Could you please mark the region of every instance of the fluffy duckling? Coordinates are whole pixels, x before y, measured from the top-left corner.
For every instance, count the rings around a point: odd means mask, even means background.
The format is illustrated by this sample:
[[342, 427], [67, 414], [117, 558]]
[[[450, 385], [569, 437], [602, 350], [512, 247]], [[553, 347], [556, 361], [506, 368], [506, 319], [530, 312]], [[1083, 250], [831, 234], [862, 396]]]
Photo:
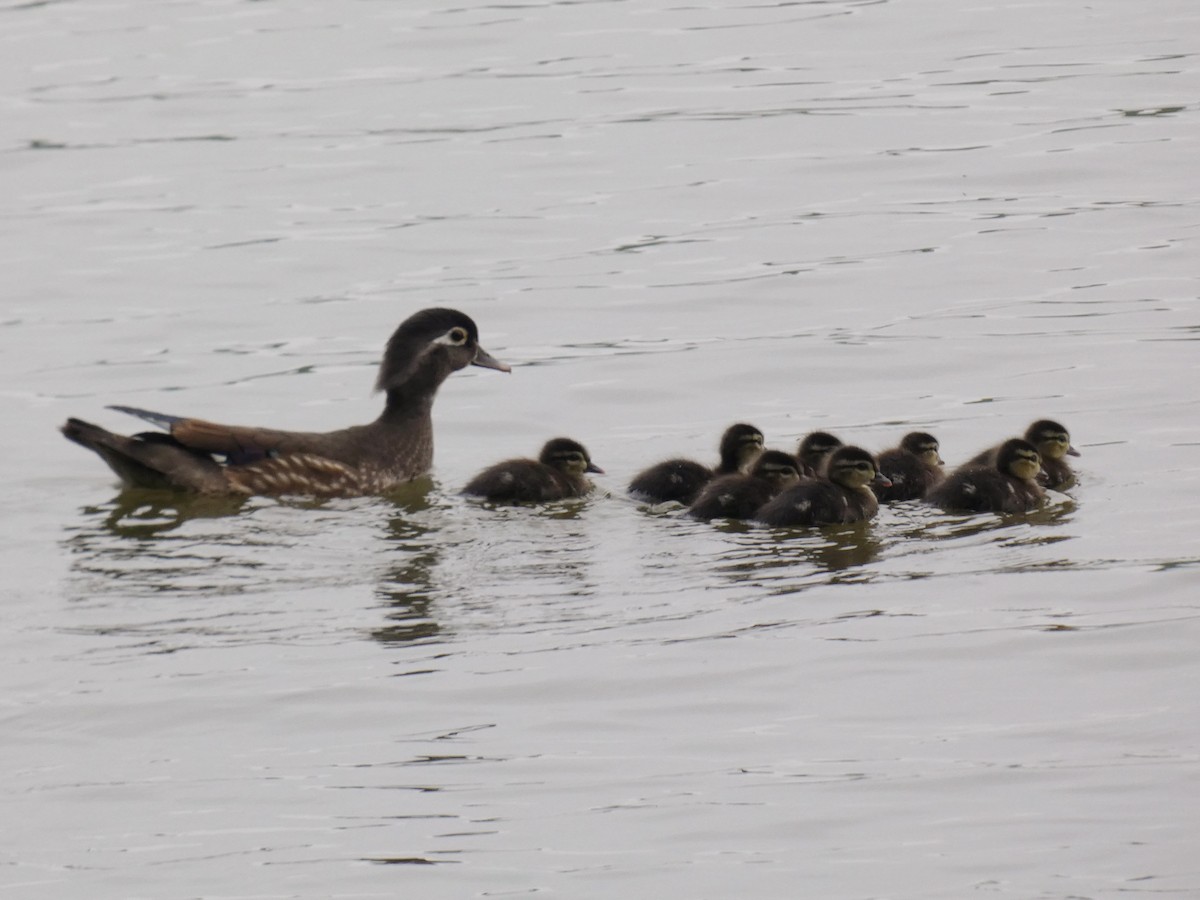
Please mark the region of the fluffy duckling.
[[892, 502], [924, 498], [928, 490], [940, 483], [945, 476], [939, 442], [932, 435], [922, 432], [910, 432], [903, 437], [899, 445], [879, 454], [877, 460], [881, 472], [891, 483], [891, 487], [880, 487], [875, 490], [879, 502]]
[[[1024, 433], [1023, 438], [1036, 448], [1041, 458], [1041, 473], [1038, 477], [1039, 484], [1059, 491], [1071, 486], [1075, 480], [1075, 474], [1065, 456], [1079, 457], [1081, 453], [1071, 445], [1070, 434], [1064, 426], [1053, 420], [1044, 419], [1033, 422]], [[999, 444], [976, 455], [968, 464], [973, 465], [986, 465], [994, 462], [999, 448]]]
[[827, 465], [827, 474], [804, 481], [782, 492], [758, 511], [755, 517], [757, 521], [773, 526], [813, 526], [859, 522], [872, 518], [878, 510], [878, 502], [871, 485], [886, 486], [889, 482], [880, 472], [873, 456], [865, 450], [852, 446], [843, 446], [832, 452]]
[[749, 474], [735, 474], [719, 476], [707, 483], [687, 512], [690, 516], [706, 520], [718, 518], [747, 519], [782, 490], [798, 482], [801, 477], [798, 461], [788, 453], [767, 449], [757, 458]]
[[970, 462], [951, 473], [945, 480], [926, 495], [926, 501], [947, 511], [969, 512], [1023, 513], [1037, 506], [1044, 498], [1044, 493], [1037, 481], [1041, 463], [1039, 453], [1033, 444], [1021, 438], [1013, 438], [1001, 444], [990, 464]]
[[554, 438], [544, 445], [537, 460], [518, 458], [501, 462], [487, 468], [474, 477], [463, 490], [464, 494], [478, 496], [495, 503], [532, 503], [553, 501], [582, 496], [588, 493], [593, 486], [584, 473], [603, 474], [603, 470], [593, 464], [587, 451], [581, 444], [568, 438]]
[[725, 430], [720, 443], [720, 462], [714, 470], [691, 460], [680, 458], [670, 459], [656, 464], [639, 473], [629, 484], [628, 491], [635, 496], [651, 503], [677, 502], [686, 505], [693, 503], [704, 486], [715, 477], [747, 471], [762, 451], [764, 440], [762, 432], [752, 425], [737, 423]]
[[824, 474], [826, 464], [831, 453], [844, 443], [834, 435], [821, 431], [814, 431], [804, 437], [799, 443], [797, 457], [800, 463], [802, 477], [816, 477]]

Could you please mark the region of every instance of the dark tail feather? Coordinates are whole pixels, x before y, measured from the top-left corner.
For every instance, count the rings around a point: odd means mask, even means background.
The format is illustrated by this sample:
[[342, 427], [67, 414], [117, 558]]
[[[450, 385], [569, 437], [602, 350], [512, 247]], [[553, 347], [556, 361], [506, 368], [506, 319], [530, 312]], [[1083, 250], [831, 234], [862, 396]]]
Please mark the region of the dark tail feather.
[[231, 493], [221, 466], [208, 455], [189, 450], [166, 435], [148, 434], [126, 437], [78, 419], [70, 418], [61, 429], [66, 438], [97, 453], [128, 486], [141, 488], [175, 490], [189, 490], [207, 493]]
[[166, 431], [170, 431], [173, 424], [182, 421], [183, 417], [163, 414], [137, 408], [119, 405], [111, 405], [107, 408], [140, 418]]

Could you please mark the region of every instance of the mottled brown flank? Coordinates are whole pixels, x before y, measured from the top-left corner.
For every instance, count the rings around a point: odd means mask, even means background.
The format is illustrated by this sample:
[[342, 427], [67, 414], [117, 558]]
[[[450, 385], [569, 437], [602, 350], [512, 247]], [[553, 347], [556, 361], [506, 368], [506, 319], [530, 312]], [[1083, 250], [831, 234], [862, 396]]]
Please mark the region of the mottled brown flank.
[[246, 494], [266, 494], [270, 495], [299, 494], [325, 496], [336, 496], [371, 492], [364, 485], [366, 472], [329, 459], [309, 454], [293, 454], [226, 470], [227, 478], [232, 488]]

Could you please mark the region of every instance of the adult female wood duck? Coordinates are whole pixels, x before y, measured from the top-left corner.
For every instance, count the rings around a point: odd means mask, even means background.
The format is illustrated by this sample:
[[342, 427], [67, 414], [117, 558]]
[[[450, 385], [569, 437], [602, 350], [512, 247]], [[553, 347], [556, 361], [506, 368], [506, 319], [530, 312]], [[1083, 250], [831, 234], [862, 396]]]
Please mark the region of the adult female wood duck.
[[628, 491], [640, 499], [653, 503], [676, 502], [686, 505], [693, 503], [703, 487], [714, 477], [747, 471], [762, 451], [764, 439], [761, 431], [752, 425], [737, 423], [726, 429], [720, 443], [720, 461], [716, 468], [712, 469], [692, 460], [677, 458], [658, 463], [640, 472], [629, 484]]
[[[1041, 459], [1041, 471], [1037, 480], [1043, 486], [1058, 490], [1070, 487], [1075, 482], [1075, 475], [1066, 457], [1071, 456], [1077, 457], [1082, 454], [1071, 445], [1070, 434], [1064, 426], [1053, 420], [1044, 419], [1033, 422], [1027, 429], [1022, 437], [1037, 449]], [[979, 453], [968, 462], [972, 465], [985, 465], [994, 462], [999, 448], [999, 444]]]
[[832, 453], [827, 464], [827, 474], [806, 480], [784, 491], [760, 509], [755, 516], [756, 521], [773, 526], [814, 526], [851, 523], [871, 519], [878, 512], [878, 502], [871, 485], [887, 486], [888, 482], [879, 472], [875, 459], [867, 450], [853, 446], [842, 446]]
[[747, 519], [782, 490], [799, 481], [801, 477], [797, 460], [789, 454], [781, 451], [766, 450], [757, 458], [749, 474], [733, 474], [716, 477], [706, 484], [688, 510], [688, 514], [696, 518], [708, 520], [718, 518]]
[[928, 490], [942, 481], [945, 476], [938, 440], [926, 432], [910, 432], [904, 436], [898, 446], [884, 451], [877, 456], [880, 471], [891, 483], [891, 487], [877, 487], [875, 493], [879, 502], [892, 502], [924, 498]]
[[816, 477], [824, 474], [826, 465], [831, 454], [839, 447], [843, 446], [843, 442], [835, 436], [823, 431], [814, 431], [805, 436], [798, 445], [797, 458], [800, 463], [802, 476], [809, 477]]
[[970, 462], [954, 471], [939, 485], [927, 494], [926, 501], [947, 511], [966, 512], [1022, 513], [1034, 508], [1044, 500], [1044, 492], [1036, 480], [1040, 470], [1040, 459], [1037, 449], [1032, 443], [1020, 438], [1013, 438], [1000, 445], [992, 462], [982, 464]]
[[593, 464], [587, 451], [580, 443], [568, 438], [554, 438], [544, 445], [537, 460], [522, 458], [508, 460], [492, 465], [475, 476], [464, 489], [462, 493], [481, 497], [494, 503], [526, 503], [547, 502], [583, 496], [594, 487], [584, 473], [603, 474], [603, 470]]
[[387, 343], [375, 388], [387, 392], [384, 412], [372, 423], [324, 433], [295, 432], [220, 424], [121, 406], [110, 407], [142, 418], [167, 431], [122, 436], [72, 417], [61, 429], [67, 438], [99, 454], [127, 486], [241, 496], [298, 494], [322, 496], [354, 496], [379, 493], [415, 479], [430, 471], [433, 451], [431, 409], [437, 389], [449, 374], [468, 365], [510, 371], [479, 345], [476, 324], [462, 312], [434, 307], [418, 312], [402, 322]]

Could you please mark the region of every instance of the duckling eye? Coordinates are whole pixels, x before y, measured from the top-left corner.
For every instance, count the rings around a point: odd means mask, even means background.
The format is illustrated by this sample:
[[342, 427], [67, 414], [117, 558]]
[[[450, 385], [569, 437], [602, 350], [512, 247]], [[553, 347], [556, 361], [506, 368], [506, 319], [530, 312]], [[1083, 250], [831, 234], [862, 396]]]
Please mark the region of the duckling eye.
[[448, 337], [451, 343], [458, 345], [464, 344], [467, 340], [468, 336], [466, 330], [460, 327], [454, 327], [448, 333]]

